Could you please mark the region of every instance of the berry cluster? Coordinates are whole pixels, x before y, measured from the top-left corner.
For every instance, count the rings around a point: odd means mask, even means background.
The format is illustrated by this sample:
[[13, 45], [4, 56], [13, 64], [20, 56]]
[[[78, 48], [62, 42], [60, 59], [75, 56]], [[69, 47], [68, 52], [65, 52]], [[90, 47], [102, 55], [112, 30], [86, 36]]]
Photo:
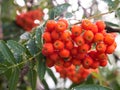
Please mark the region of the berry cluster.
[[21, 14], [16, 16], [16, 23], [20, 26], [25, 30], [27, 31], [31, 31], [32, 28], [38, 25], [39, 24], [34, 23], [35, 20], [40, 20], [41, 21], [44, 14], [43, 13], [41, 9], [35, 9], [37, 10], [32, 10], [28, 12], [24, 13]]
[[[114, 51], [116, 47], [116, 44], [114, 35], [111, 33], [106, 33], [105, 28], [106, 26], [104, 22], [99, 20], [94, 23], [87, 19], [82, 20], [82, 22], [78, 25], [72, 25], [72, 26], [69, 31], [68, 26], [67, 20], [61, 19], [56, 22], [57, 21], [51, 20], [47, 21], [45, 30], [42, 36], [44, 41], [42, 52], [43, 55], [46, 56], [46, 65], [49, 67], [56, 66], [56, 70], [59, 66], [60, 68], [65, 70], [65, 72], [63, 70], [63, 72], [58, 70], [58, 71], [63, 78], [64, 76], [64, 75], [70, 78], [73, 82], [78, 82], [71, 79], [71, 76], [69, 77], [66, 72], [67, 70], [70, 71], [70, 70], [66, 68], [69, 68], [77, 66], [81, 67], [85, 69], [95, 69], [101, 66], [103, 67], [107, 65], [108, 59], [107, 54], [112, 54]], [[80, 71], [79, 74], [81, 72], [81, 68], [80, 67]], [[83, 70], [84, 74], [86, 71]], [[61, 73], [66, 73], [65, 75]], [[81, 76], [77, 78], [77, 79], [81, 77]], [[75, 71], [77, 70], [72, 70]], [[76, 72], [75, 74], [77, 75]], [[73, 76], [75, 76], [74, 74]]]
[[70, 65], [72, 66], [66, 68], [66, 67], [56, 65], [55, 68], [58, 73], [60, 73], [60, 77], [63, 78], [68, 78], [74, 83], [79, 83], [84, 81], [88, 76], [91, 72], [98, 72], [95, 70], [93, 71], [89, 69], [86, 69], [82, 67], [77, 67], [77, 70], [76, 67], [74, 65]]

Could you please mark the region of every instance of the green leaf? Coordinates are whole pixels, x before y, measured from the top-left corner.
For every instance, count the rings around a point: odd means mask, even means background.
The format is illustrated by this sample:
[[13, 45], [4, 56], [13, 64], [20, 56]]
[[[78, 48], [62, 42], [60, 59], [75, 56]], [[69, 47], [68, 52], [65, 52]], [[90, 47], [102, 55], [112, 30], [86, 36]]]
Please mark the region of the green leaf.
[[89, 75], [86, 80], [85, 83], [86, 84], [94, 84], [94, 81], [92, 75]]
[[37, 60], [37, 70], [40, 80], [43, 80], [46, 70], [45, 60], [43, 59], [43, 55], [41, 53], [40, 58], [41, 59]]
[[46, 81], [45, 80], [44, 78], [42, 81], [42, 82], [44, 86], [45, 90], [50, 90], [48, 85]]
[[36, 44], [34, 39], [30, 39], [28, 42], [27, 47], [31, 55], [35, 55], [39, 50], [39, 49]]
[[80, 84], [72, 83], [69, 88], [70, 90], [75, 87], [79, 85]]
[[7, 69], [7, 65], [5, 65], [1, 63], [0, 64], [0, 74], [3, 74]]
[[115, 81], [113, 81], [110, 83], [110, 87], [114, 90], [120, 90], [120, 85], [116, 82], [118, 81], [113, 80]]
[[8, 46], [15, 52], [21, 54], [26, 52], [26, 48], [21, 45], [17, 42], [12, 40], [8, 40], [10, 41], [7, 41]]
[[37, 28], [35, 33], [36, 37], [35, 40], [36, 38], [36, 43], [39, 48], [41, 49], [43, 44], [42, 35], [44, 29], [43, 26], [41, 26]]
[[112, 89], [102, 86], [92, 84], [90, 85], [81, 85], [74, 88], [74, 90], [112, 90]]
[[113, 0], [115, 1], [111, 0], [102, 0], [104, 1], [108, 4], [109, 8], [109, 10], [114, 10], [118, 7], [119, 3], [119, 0]]
[[119, 25], [114, 23], [105, 21], [106, 25], [110, 26], [119, 27]]
[[115, 15], [120, 19], [120, 8], [119, 8], [115, 11]]
[[57, 80], [54, 74], [51, 69], [47, 68], [47, 71], [49, 75], [50, 75], [53, 80], [55, 84], [57, 84]]
[[13, 69], [12, 73], [11, 73], [8, 85], [9, 89], [10, 90], [16, 90], [16, 88], [19, 78], [19, 70], [20, 69], [17, 68]]
[[36, 90], [36, 86], [37, 74], [35, 70], [33, 69], [32, 68], [29, 72], [29, 79], [31, 84], [32, 90]]
[[8, 40], [10, 41], [7, 41], [7, 44], [9, 47], [13, 52], [14, 56], [16, 59], [18, 63], [22, 61], [23, 57], [22, 59], [23, 54], [25, 56], [26, 51], [27, 53], [27, 49], [17, 42], [12, 40]]
[[70, 12], [67, 12], [65, 15], [66, 18], [70, 18], [74, 15]]
[[0, 41], [0, 50], [2, 54], [7, 61], [12, 64], [16, 63], [16, 61], [14, 57], [14, 56], [11, 51], [8, 47], [4, 41]]
[[63, 12], [67, 10], [67, 8], [71, 5], [67, 3], [65, 3], [60, 5], [59, 5], [55, 7], [52, 9], [51, 10], [49, 13], [49, 19], [53, 19], [57, 16], [61, 15]]

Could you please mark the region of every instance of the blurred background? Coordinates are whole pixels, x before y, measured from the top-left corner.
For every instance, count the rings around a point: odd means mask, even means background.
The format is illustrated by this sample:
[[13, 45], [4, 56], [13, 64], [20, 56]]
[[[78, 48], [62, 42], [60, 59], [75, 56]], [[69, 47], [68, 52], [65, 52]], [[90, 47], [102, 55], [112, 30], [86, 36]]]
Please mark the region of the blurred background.
[[[40, 25], [44, 22], [51, 18], [52, 14], [51, 10], [56, 7], [62, 5], [66, 3], [70, 5], [66, 6], [66, 10], [54, 18], [64, 18], [68, 20], [70, 25], [80, 21], [81, 19], [90, 17], [93, 15], [97, 15], [103, 13], [110, 12], [110, 13], [105, 15], [99, 16], [91, 20], [97, 20], [101, 19], [102, 20], [106, 23], [108, 27], [111, 27], [111, 31], [116, 32], [116, 41], [118, 46], [117, 47], [114, 54], [109, 55], [109, 59], [110, 63], [104, 68], [100, 68], [101, 73], [101, 77], [104, 76], [102, 79], [104, 83], [103, 84], [107, 86], [109, 86], [113, 88], [113, 90], [120, 90], [120, 42], [120, 34], [119, 36], [120, 30], [120, 8], [118, 8], [120, 5], [120, 0], [0, 0], [0, 39], [3, 40], [8, 40], [12, 39], [13, 40], [19, 41], [20, 38], [25, 38], [24, 34], [25, 35], [33, 30], [34, 30], [35, 27]], [[56, 88], [61, 88], [61, 89], [70, 87], [73, 83], [68, 79], [61, 79], [59, 73], [56, 72], [54, 67], [51, 68], [51, 69], [54, 75], [50, 76], [48, 72], [47, 74], [46, 72], [45, 79], [47, 83], [42, 86], [46, 85], [52, 90]], [[22, 82], [18, 89], [19, 90], [32, 90], [28, 81], [26, 77], [24, 77], [24, 82]], [[0, 77], [0, 90], [7, 90], [6, 79], [1, 76]], [[43, 84], [39, 81], [36, 83], [40, 84], [37, 86], [39, 86]], [[56, 81], [57, 83], [54, 82]]]

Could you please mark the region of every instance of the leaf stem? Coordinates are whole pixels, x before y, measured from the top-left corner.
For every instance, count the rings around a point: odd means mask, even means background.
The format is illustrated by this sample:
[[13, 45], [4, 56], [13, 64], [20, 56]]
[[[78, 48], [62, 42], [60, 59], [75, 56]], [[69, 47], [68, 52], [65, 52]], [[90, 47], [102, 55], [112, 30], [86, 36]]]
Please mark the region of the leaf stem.
[[27, 62], [31, 61], [41, 53], [41, 51], [39, 52], [35, 55], [34, 56], [29, 58], [29, 59], [22, 62], [8, 67], [8, 69], [14, 68], [23, 64]]

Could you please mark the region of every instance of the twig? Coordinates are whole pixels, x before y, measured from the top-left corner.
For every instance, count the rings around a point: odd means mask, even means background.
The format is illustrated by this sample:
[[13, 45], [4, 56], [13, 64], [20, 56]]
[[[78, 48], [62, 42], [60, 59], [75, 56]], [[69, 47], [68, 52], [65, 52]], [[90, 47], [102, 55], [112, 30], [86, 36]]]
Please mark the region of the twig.
[[[86, 19], [91, 19], [101, 16], [114, 12], [114, 10], [113, 10], [111, 11], [110, 11], [103, 13], [91, 16], [92, 17], [90, 17]], [[74, 25], [82, 23], [80, 22], [82, 21], [77, 21], [79, 22], [72, 24]]]
[[89, 19], [91, 19], [101, 16], [114, 12], [114, 10], [111, 11], [110, 11], [100, 14], [94, 15], [88, 18]]

